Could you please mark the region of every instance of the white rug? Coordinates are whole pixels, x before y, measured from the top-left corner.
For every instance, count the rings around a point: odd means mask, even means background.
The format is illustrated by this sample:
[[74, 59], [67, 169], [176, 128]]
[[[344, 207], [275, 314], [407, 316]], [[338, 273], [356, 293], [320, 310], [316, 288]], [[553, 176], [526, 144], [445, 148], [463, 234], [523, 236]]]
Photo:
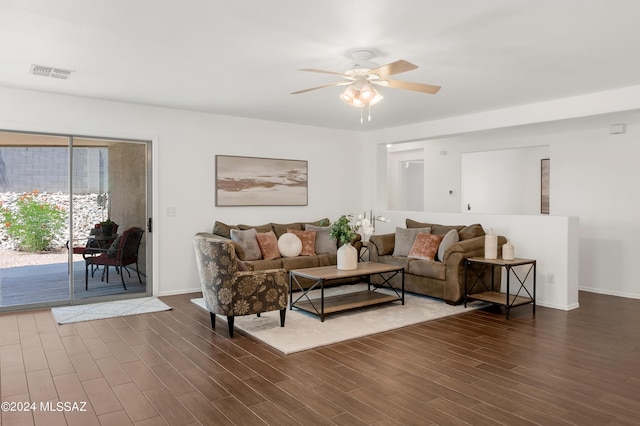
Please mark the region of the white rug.
[[89, 304], [69, 306], [52, 308], [51, 311], [56, 321], [60, 324], [65, 324], [77, 322], [131, 315], [163, 311], [172, 309], [167, 305], [155, 297], [147, 297], [145, 298], [139, 298]]
[[[279, 311], [262, 313], [260, 317], [253, 315], [235, 317], [234, 324], [236, 328], [242, 330], [282, 352], [288, 354], [348, 340], [452, 315], [486, 306], [483, 302], [476, 301], [468, 304], [465, 310], [464, 305], [452, 306], [440, 300], [407, 293], [405, 293], [405, 306], [398, 302], [327, 315], [323, 323], [318, 316], [297, 309], [287, 310], [284, 328], [280, 327]], [[358, 284], [325, 289], [325, 296], [367, 289], [365, 284]], [[205, 309], [204, 298], [190, 300]], [[310, 297], [318, 297], [319, 289], [310, 293]], [[226, 323], [226, 316], [218, 316], [222, 318]], [[294, 293], [294, 297], [300, 293]]]

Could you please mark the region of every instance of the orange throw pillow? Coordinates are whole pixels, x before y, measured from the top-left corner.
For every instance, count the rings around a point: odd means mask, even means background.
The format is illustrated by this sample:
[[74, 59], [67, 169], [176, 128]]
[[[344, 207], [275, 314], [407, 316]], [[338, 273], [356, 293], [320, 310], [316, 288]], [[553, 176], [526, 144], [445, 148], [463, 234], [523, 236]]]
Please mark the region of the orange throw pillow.
[[407, 257], [412, 258], [434, 261], [440, 244], [445, 235], [438, 235], [423, 233], [419, 233], [416, 237], [416, 239]]
[[278, 247], [278, 242], [274, 232], [270, 231], [265, 233], [257, 233], [256, 237], [263, 259], [275, 259], [280, 257], [280, 253]]
[[292, 233], [300, 238], [302, 242], [302, 250], [299, 256], [311, 256], [316, 255], [315, 251], [315, 247], [316, 231], [305, 231], [292, 229], [288, 229], [287, 232]]

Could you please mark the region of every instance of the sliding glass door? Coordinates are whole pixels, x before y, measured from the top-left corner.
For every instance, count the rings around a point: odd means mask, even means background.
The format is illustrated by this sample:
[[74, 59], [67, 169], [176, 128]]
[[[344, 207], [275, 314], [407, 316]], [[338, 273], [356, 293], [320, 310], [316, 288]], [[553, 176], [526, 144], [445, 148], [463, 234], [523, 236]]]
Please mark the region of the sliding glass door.
[[[147, 231], [150, 159], [151, 144], [147, 142], [22, 133], [0, 132], [0, 222], [0, 311], [29, 307], [84, 303], [146, 295], [151, 293], [150, 268], [150, 236]], [[132, 239], [136, 227], [142, 230], [142, 238], [132, 247]]]

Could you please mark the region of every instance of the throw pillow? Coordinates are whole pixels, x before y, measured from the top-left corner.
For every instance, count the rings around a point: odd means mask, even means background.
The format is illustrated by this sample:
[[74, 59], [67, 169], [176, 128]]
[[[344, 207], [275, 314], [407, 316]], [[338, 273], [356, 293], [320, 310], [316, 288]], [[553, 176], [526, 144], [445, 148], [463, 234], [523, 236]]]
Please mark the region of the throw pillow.
[[337, 251], [337, 246], [336, 241], [330, 238], [329, 226], [324, 227], [307, 224], [306, 223], [305, 228], [306, 231], [316, 231], [315, 246], [315, 250], [316, 254], [326, 254], [324, 253], [335, 254]]
[[231, 229], [230, 234], [232, 240], [239, 245], [242, 249], [241, 253], [237, 253], [241, 260], [245, 261], [248, 260], [258, 260], [262, 258], [262, 255], [257, 240], [257, 231], [254, 229], [243, 230]]
[[263, 259], [275, 259], [280, 257], [280, 253], [278, 247], [278, 241], [274, 232], [270, 231], [266, 233], [257, 233], [256, 236], [257, 240]]
[[395, 240], [395, 244], [393, 254], [393, 256], [407, 256], [412, 248], [416, 238], [419, 233], [431, 233], [431, 227], [417, 228], [412, 228], [408, 229], [396, 227]]
[[111, 258], [115, 258], [117, 254], [118, 249], [120, 242], [121, 237], [119, 235], [112, 243], [109, 248], [107, 252], [107, 257]]
[[419, 233], [416, 237], [415, 241], [408, 255], [409, 258], [419, 259], [433, 261], [438, 251], [439, 246], [444, 237], [443, 235], [438, 235], [423, 233]]
[[280, 254], [284, 257], [296, 257], [301, 253], [302, 249], [302, 242], [299, 237], [292, 233], [286, 233], [282, 234], [278, 240], [278, 247]]
[[443, 261], [445, 252], [450, 246], [458, 242], [459, 238], [458, 231], [454, 229], [452, 229], [444, 235], [444, 237], [440, 243], [437, 254], [437, 260]]
[[288, 229], [287, 232], [292, 233], [300, 238], [302, 245], [301, 256], [313, 256], [316, 254], [315, 249], [316, 231], [305, 231], [293, 229]]

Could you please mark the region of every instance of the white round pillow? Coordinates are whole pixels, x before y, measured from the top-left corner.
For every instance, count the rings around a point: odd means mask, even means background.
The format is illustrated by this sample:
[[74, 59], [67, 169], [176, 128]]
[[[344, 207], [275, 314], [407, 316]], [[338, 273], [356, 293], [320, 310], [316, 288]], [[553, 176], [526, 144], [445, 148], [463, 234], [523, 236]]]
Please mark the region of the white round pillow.
[[299, 237], [292, 233], [283, 233], [278, 240], [278, 248], [280, 253], [282, 257], [293, 257], [297, 256], [301, 253], [302, 249], [302, 242]]

